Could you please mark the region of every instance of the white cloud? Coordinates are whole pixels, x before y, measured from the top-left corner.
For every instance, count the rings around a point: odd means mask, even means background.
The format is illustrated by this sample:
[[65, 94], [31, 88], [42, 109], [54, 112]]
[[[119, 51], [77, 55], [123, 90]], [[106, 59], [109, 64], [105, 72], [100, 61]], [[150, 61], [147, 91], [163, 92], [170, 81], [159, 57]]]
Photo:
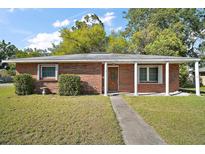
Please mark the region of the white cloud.
[[45, 49], [50, 48], [52, 47], [52, 43], [56, 44], [56, 45], [60, 43], [62, 40], [60, 36], [60, 34], [57, 30], [57, 32], [49, 33], [39, 33], [35, 36], [32, 38], [28, 40], [29, 45], [26, 47], [30, 48]]
[[102, 17], [100, 17], [100, 19], [103, 23], [108, 25], [109, 26], [113, 25], [112, 24], [112, 20], [115, 18], [114, 13], [115, 12], [108, 12]]
[[60, 21], [58, 20], [53, 23], [52, 25], [55, 27], [59, 28], [60, 27], [64, 27], [70, 24], [70, 21], [68, 19], [64, 19], [66, 20]]

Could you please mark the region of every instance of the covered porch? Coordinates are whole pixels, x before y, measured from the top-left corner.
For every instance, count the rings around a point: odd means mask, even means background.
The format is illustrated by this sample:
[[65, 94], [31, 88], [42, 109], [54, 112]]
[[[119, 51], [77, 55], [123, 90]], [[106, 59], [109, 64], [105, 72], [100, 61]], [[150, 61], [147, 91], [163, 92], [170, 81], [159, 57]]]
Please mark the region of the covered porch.
[[[199, 60], [192, 60], [184, 58], [179, 61], [171, 61], [173, 60], [165, 61], [158, 60], [149, 61], [143, 62], [145, 61], [135, 61], [127, 63], [118, 61], [119, 62], [103, 62], [103, 92], [104, 96], [108, 96], [109, 94], [124, 93], [128, 92], [132, 95], [136, 96], [143, 95], [149, 96], [153, 95], [162, 96], [174, 96], [179, 95], [184, 96], [188, 94], [183, 93], [179, 93], [179, 64], [182, 63], [195, 62], [195, 78], [196, 96], [200, 96], [199, 70]], [[127, 91], [122, 88], [126, 86], [129, 87]], [[125, 68], [124, 66], [128, 65], [131, 67]], [[124, 70], [120, 69], [123, 65]], [[126, 83], [128, 85], [122, 85]]]

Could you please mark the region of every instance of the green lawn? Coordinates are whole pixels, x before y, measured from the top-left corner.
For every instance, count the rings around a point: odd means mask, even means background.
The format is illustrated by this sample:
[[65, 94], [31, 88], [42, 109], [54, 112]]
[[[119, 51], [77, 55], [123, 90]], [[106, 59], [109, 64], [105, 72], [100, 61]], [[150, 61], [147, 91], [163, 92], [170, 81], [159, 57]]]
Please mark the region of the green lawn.
[[162, 137], [168, 144], [205, 144], [205, 98], [203, 97], [192, 96], [182, 97], [177, 96], [173, 97], [162, 97], [152, 96], [154, 97], [149, 96], [145, 97], [141, 96], [137, 97], [131, 97], [125, 96], [124, 98], [133, 109], [137, 111], [144, 119], [147, 123], [154, 127], [155, 129]]
[[[200, 86], [200, 91], [201, 91], [205, 92], [205, 86], [201, 87]], [[193, 88], [194, 90], [196, 89], [194, 88]]]
[[[194, 94], [196, 89], [194, 88], [193, 88], [183, 88], [181, 89], [189, 90], [193, 90], [193, 92]], [[200, 91], [204, 93], [205, 93], [205, 86], [201, 87], [200, 86]]]
[[120, 128], [114, 114], [108, 97], [100, 96], [84, 96], [70, 97], [54, 95], [40, 96], [42, 95], [18, 96], [14, 95], [14, 87], [0, 87], [0, 144], [123, 144]]

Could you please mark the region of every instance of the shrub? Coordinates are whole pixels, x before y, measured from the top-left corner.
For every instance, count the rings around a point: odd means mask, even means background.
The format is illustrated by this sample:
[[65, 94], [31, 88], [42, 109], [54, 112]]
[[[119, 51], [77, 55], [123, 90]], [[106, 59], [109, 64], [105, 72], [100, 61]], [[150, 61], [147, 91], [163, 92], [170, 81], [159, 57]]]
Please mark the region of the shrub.
[[0, 70], [0, 82], [6, 83], [10, 83], [13, 82], [13, 78], [9, 73], [7, 70], [3, 69], [4, 70]]
[[189, 74], [187, 66], [184, 64], [180, 64], [179, 67], [179, 81], [180, 87], [186, 87], [186, 86], [188, 79]]
[[14, 77], [14, 81], [15, 89], [16, 94], [21, 95], [28, 95], [33, 93], [34, 89], [34, 80], [30, 74], [19, 74], [21, 75], [17, 75]]
[[75, 75], [63, 74], [61, 76], [60, 74], [59, 81], [59, 95], [68, 96], [75, 96], [80, 94], [81, 85], [80, 82], [80, 77]]
[[7, 70], [8, 74], [11, 76], [15, 76], [16, 74], [16, 65], [14, 64], [9, 64]]

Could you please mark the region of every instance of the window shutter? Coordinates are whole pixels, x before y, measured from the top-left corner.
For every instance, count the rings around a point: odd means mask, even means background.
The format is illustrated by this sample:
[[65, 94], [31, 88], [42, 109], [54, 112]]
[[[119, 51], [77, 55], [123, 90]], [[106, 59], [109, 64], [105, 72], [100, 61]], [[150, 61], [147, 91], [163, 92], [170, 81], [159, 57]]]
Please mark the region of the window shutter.
[[158, 67], [158, 83], [162, 84], [163, 82], [162, 69], [162, 65], [161, 65], [159, 66]]
[[40, 64], [38, 64], [37, 67], [37, 80], [40, 80]]
[[58, 70], [59, 68], [57, 63], [56, 65], [56, 80], [58, 80], [58, 73], [59, 71]]

